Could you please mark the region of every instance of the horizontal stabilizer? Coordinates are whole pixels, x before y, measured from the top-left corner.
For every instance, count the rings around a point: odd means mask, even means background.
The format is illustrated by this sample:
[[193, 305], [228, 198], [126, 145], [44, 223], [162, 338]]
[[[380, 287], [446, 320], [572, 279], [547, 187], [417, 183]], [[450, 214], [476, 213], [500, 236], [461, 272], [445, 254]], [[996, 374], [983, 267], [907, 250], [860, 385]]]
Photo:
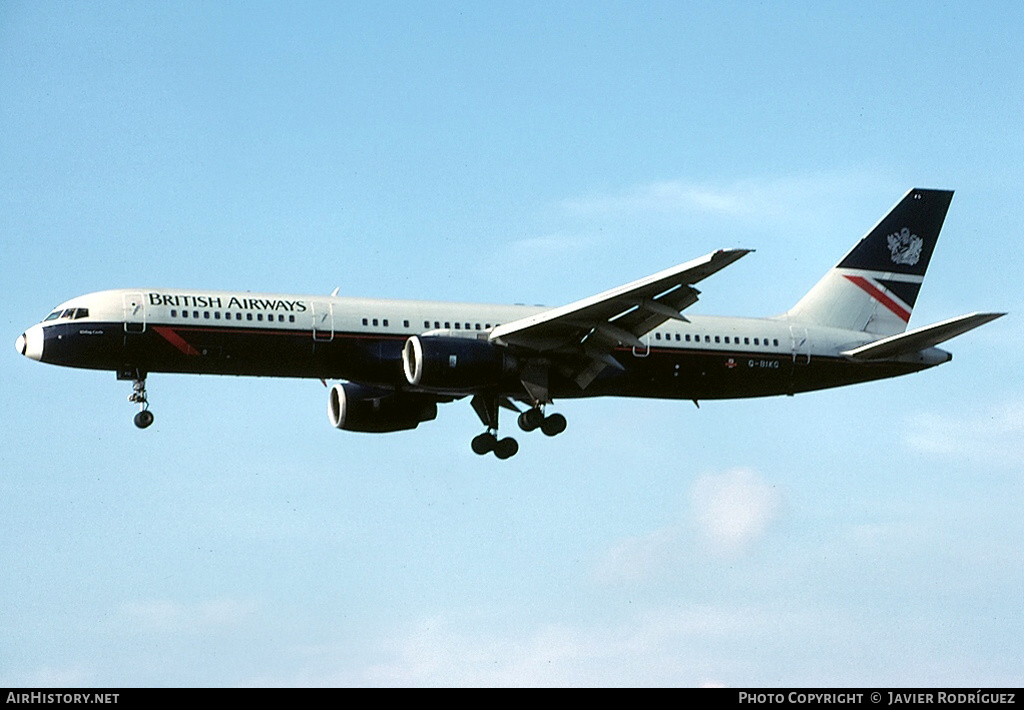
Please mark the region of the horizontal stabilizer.
[[845, 356], [857, 360], [868, 360], [885, 359], [920, 352], [1005, 315], [1005, 313], [972, 313], [895, 335], [840, 353]]

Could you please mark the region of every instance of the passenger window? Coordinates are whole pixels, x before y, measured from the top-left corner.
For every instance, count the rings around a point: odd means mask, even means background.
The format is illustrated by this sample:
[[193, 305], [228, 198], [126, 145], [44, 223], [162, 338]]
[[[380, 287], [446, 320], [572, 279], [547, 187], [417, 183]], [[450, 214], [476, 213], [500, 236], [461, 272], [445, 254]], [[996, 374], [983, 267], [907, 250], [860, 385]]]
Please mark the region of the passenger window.
[[253, 319], [253, 315], [250, 311], [250, 313], [246, 313], [246, 320], [248, 321], [252, 321]]
[[177, 317], [177, 313], [176, 309], [172, 309], [170, 312], [170, 314], [172, 318]]
[[403, 320], [403, 327], [405, 328], [409, 328], [410, 324], [410, 321], [408, 320]]
[[434, 329], [440, 329], [440, 322], [436, 321], [434, 323]]
[[374, 327], [378, 326], [378, 319], [374, 318], [372, 321], [372, 323]]
[[196, 319], [200, 318], [199, 317], [199, 312], [196, 310], [192, 312], [193, 316], [192, 317]]
[[744, 343], [745, 345], [749, 345], [750, 344], [750, 340], [749, 337], [745, 337], [744, 339]]
[[292, 315], [289, 315], [289, 321], [290, 323], [294, 323], [295, 321], [295, 317], [292, 313]]
[[240, 312], [235, 314], [237, 315], [235, 316], [236, 320], [242, 320], [242, 315]]
[[262, 313], [258, 313], [257, 316], [257, 321], [262, 322], [263, 320], [263, 315]]
[[454, 326], [456, 330], [459, 330], [460, 328], [460, 323], [456, 322]]
[[221, 318], [221, 314], [218, 310], [218, 312], [214, 312], [214, 319], [218, 320]]
[[446, 330], [451, 328], [450, 323], [451, 322], [445, 322], [444, 326]]
[[183, 310], [181, 313], [182, 318], [189, 318], [188, 311]]
[[773, 342], [774, 346], [778, 347], [779, 343], [778, 339], [774, 339]]

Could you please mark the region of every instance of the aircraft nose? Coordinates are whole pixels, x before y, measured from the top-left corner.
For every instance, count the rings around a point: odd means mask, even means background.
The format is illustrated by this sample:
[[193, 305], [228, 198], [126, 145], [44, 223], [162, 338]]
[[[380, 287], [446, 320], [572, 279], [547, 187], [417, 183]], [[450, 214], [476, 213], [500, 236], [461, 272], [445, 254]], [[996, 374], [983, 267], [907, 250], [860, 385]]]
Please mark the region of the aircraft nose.
[[22, 355], [37, 361], [41, 360], [43, 348], [43, 331], [41, 325], [34, 325], [16, 339], [16, 349]]

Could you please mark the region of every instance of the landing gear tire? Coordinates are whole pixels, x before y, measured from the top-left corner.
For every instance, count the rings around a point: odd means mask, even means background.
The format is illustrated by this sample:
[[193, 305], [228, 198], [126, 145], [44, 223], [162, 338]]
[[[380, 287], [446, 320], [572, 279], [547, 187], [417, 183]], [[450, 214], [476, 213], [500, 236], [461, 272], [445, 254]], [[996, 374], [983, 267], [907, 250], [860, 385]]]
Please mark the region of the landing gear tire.
[[508, 437], [498, 441], [494, 450], [495, 455], [498, 459], [503, 460], [510, 458], [518, 452], [519, 446], [517, 442], [514, 438]]
[[473, 452], [479, 455], [485, 455], [490, 452], [495, 450], [498, 443], [496, 437], [488, 431], [473, 438], [471, 445]]
[[142, 410], [135, 415], [134, 419], [134, 423], [138, 428], [143, 429], [147, 428], [154, 422], [154, 415], [148, 410]]
[[520, 414], [517, 421], [519, 426], [523, 431], [528, 432], [533, 431], [542, 425], [544, 420], [543, 412], [538, 408], [532, 408], [525, 411]]
[[554, 414], [544, 418], [540, 425], [542, 432], [547, 436], [552, 437], [564, 432], [567, 426], [567, 420], [562, 414]]
[[495, 434], [489, 432], [485, 432], [473, 438], [471, 445], [473, 452], [481, 456], [493, 452], [498, 459], [503, 460], [510, 458], [518, 452], [519, 446], [515, 439], [509, 437], [498, 440]]

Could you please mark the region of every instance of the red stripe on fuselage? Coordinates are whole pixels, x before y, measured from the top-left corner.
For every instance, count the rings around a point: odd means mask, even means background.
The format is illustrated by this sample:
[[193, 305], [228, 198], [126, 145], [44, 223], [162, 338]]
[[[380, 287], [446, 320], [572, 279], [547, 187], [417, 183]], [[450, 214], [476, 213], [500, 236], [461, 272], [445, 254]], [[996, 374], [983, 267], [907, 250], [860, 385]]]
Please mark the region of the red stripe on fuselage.
[[899, 317], [903, 322], [908, 322], [911, 314], [909, 310], [905, 309], [883, 291], [874, 285], [865, 278], [860, 276], [845, 275], [845, 277], [867, 293]]
[[171, 328], [163, 326], [153, 326], [153, 330], [166, 340], [176, 348], [186, 355], [198, 355], [199, 351], [182, 338], [180, 335]]

